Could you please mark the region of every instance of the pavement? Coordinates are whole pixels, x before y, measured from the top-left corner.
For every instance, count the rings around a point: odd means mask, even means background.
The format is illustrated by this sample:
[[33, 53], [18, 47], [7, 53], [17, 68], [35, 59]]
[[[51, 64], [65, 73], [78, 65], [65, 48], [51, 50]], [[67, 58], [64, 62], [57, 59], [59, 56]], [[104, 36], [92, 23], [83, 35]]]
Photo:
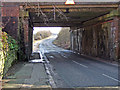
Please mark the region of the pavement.
[[16, 89], [23, 88], [51, 88], [50, 84], [49, 86], [48, 76], [45, 70], [44, 65], [43, 63], [22, 63], [22, 65], [21, 65], [22, 67], [19, 67], [20, 69], [12, 75], [8, 76], [4, 78], [2, 84], [2, 88], [18, 88]]
[[[37, 62], [39, 63], [31, 62], [19, 62], [16, 64], [12, 67], [11, 67], [6, 76], [2, 81], [2, 88], [5, 89], [30, 89], [34, 88], [32, 89], [43, 88], [47, 88], [47, 90], [51, 89], [51, 86], [49, 82], [49, 75], [47, 73], [46, 66], [45, 62]], [[39, 55], [37, 51], [39, 51], [38, 45], [41, 41], [37, 42], [35, 44], [34, 50], [37, 50], [32, 53], [34, 53], [32, 57], [31, 55], [31, 60], [29, 61], [33, 60], [34, 61], [41, 61], [41, 57], [40, 59]]]

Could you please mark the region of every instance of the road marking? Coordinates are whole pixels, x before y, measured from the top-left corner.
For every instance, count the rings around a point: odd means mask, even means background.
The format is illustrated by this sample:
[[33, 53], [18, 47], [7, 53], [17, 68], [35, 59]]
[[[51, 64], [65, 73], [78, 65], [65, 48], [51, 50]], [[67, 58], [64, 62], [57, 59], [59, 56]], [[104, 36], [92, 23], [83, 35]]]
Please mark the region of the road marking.
[[66, 58], [68, 57], [64, 56], [62, 57]]
[[75, 61], [73, 61], [73, 62], [86, 68], [89, 68], [87, 66], [79, 63]]
[[49, 56], [50, 58], [54, 58], [54, 56]]
[[68, 57], [62, 54], [61, 55], [62, 57], [66, 58]]
[[58, 52], [59, 54], [61, 53], [59, 52]]
[[120, 82], [120, 81], [112, 77], [105, 74], [102, 74], [102, 75], [111, 79], [115, 81]]
[[[49, 63], [49, 62], [46, 56], [43, 54], [44, 57], [47, 63], [45, 63], [46, 72], [50, 75], [48, 75], [49, 79], [49, 82], [52, 87], [53, 88], [57, 88], [57, 87], [51, 74], [49, 69], [48, 69], [50, 64]], [[50, 69], [51, 69], [51, 68], [50, 67]]]

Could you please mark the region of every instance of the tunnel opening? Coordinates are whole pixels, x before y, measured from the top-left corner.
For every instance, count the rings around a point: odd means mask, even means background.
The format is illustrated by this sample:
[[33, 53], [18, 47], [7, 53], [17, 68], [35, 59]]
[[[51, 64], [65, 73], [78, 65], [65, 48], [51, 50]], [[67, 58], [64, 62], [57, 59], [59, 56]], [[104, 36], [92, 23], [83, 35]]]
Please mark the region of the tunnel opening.
[[38, 62], [44, 62], [45, 56], [44, 58], [44, 54], [54, 52], [58, 52], [63, 50], [63, 48], [65, 49], [69, 49], [70, 51], [70, 27], [33, 27], [33, 34], [32, 34], [33, 36], [31, 37], [32, 39], [31, 38], [32, 42], [32, 53], [31, 53], [29, 62], [35, 63]]
[[[36, 48], [36, 45], [39, 48], [39, 42], [45, 39], [49, 39], [49, 38], [51, 35], [58, 35], [61, 29], [61, 27], [34, 27], [34, 30], [33, 30], [33, 52], [36, 51], [37, 48]], [[35, 48], [36, 48], [36, 49]]]
[[[66, 44], [67, 45], [68, 45], [69, 50], [70, 48], [70, 27], [34, 27], [33, 36], [33, 52], [34, 52], [38, 50], [39, 50], [39, 44], [41, 43], [38, 43], [46, 39], [50, 39], [53, 35], [54, 41], [53, 39], [52, 44], [59, 46], [57, 47], [62, 47], [62, 45], [64, 49]], [[47, 43], [49, 44], [52, 42], [48, 43], [50, 42]]]

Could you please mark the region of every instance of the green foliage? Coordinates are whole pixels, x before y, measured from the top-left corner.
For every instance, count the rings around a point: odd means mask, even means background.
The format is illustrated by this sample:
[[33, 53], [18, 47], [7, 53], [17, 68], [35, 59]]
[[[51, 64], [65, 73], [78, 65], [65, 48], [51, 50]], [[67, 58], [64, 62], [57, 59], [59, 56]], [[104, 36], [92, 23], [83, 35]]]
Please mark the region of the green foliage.
[[8, 41], [7, 39], [8, 42], [9, 50], [12, 50], [17, 51], [18, 49], [18, 45], [15, 39], [14, 39], [10, 36], [8, 36]]
[[11, 66], [12, 66], [13, 62], [17, 61], [17, 54], [19, 47], [16, 40], [14, 39], [6, 33], [4, 32], [2, 32], [2, 35], [0, 36], [2, 36], [0, 44], [1, 49], [0, 56], [1, 69], [0, 73], [1, 71], [2, 75], [3, 77]]
[[2, 47], [5, 52], [7, 52], [8, 48], [8, 43], [7, 42], [8, 36], [7, 38], [7, 33], [3, 32], [2, 35], [2, 41], [3, 47]]

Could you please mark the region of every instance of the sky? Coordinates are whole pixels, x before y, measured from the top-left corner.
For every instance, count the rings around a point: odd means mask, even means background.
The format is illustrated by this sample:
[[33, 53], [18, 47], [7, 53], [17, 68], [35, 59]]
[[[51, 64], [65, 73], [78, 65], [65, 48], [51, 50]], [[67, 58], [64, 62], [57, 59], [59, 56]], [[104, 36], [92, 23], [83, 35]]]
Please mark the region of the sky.
[[33, 35], [34, 34], [38, 33], [36, 32], [43, 30], [41, 31], [46, 30], [47, 31], [48, 29], [51, 33], [56, 34], [58, 34], [62, 28], [63, 27], [34, 27]]

